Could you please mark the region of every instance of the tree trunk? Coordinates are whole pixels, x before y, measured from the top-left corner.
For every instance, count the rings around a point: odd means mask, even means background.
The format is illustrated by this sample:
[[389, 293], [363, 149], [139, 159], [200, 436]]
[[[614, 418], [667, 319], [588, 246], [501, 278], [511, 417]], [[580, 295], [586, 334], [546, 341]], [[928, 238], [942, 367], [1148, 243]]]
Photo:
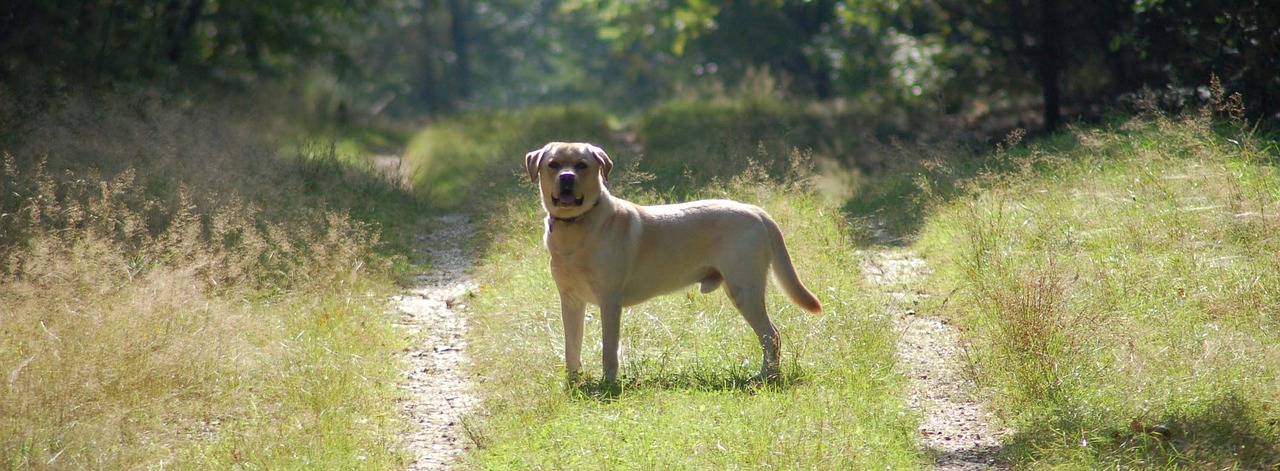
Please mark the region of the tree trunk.
[[1044, 106], [1043, 114], [1044, 128], [1050, 131], [1054, 130], [1060, 126], [1062, 121], [1061, 110], [1061, 97], [1060, 80], [1063, 70], [1060, 42], [1061, 21], [1058, 0], [1043, 0], [1041, 5], [1040, 32], [1040, 47], [1035, 59], [1038, 78], [1041, 84]]
[[426, 114], [431, 115], [442, 114], [445, 110], [442, 88], [439, 45], [437, 38], [437, 29], [431, 19], [439, 13], [437, 1], [425, 0], [421, 2], [421, 36], [423, 40], [422, 49], [419, 53], [421, 68], [421, 80], [417, 87], [417, 94], [418, 100], [426, 109]]
[[170, 7], [171, 22], [168, 31], [168, 44], [167, 59], [170, 65], [176, 65], [180, 64], [184, 52], [200, 17], [203, 11], [205, 0], [192, 0], [184, 9], [180, 9], [180, 0], [171, 0]]
[[1132, 52], [1135, 47], [1128, 41], [1120, 42], [1120, 38], [1133, 28], [1133, 3], [1122, 0], [1107, 0], [1100, 5], [1103, 41], [1107, 48], [1104, 59], [1111, 76], [1107, 94], [1113, 97], [1139, 89], [1142, 85], [1134, 66], [1140, 62]]
[[456, 101], [463, 101], [470, 97], [471, 91], [470, 77], [471, 73], [471, 67], [469, 53], [469, 43], [467, 31], [467, 25], [469, 16], [467, 11], [468, 5], [464, 5], [460, 0], [447, 0], [447, 7], [450, 13], [451, 23], [450, 33], [453, 51], [456, 56], [455, 71]]

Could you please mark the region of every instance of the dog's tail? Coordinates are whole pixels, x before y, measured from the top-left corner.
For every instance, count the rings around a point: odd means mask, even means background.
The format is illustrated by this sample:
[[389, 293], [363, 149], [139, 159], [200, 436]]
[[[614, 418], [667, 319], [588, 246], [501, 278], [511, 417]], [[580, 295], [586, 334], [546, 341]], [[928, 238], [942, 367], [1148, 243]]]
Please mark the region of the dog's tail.
[[793, 303], [805, 310], [814, 313], [822, 313], [822, 308], [820, 302], [802, 283], [795, 270], [781, 232], [776, 223], [770, 218], [766, 216], [764, 220], [768, 229], [771, 245], [772, 258], [771, 263], [775, 278], [783, 291]]

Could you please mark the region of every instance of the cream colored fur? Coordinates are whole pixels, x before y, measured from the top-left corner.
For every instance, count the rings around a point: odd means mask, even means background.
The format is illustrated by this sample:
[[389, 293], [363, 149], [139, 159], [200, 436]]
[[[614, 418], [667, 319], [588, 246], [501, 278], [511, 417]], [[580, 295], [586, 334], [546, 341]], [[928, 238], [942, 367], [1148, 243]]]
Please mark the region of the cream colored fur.
[[770, 216], [759, 207], [727, 200], [706, 200], [672, 205], [640, 206], [611, 195], [605, 184], [614, 164], [603, 150], [591, 144], [553, 142], [525, 156], [530, 179], [539, 184], [542, 204], [547, 213], [545, 243], [550, 253], [551, 272], [560, 295], [565, 337], [565, 364], [571, 380], [580, 374], [585, 305], [597, 305], [601, 310], [603, 350], [602, 357], [604, 380], [616, 381], [621, 309], [699, 282], [704, 294], [724, 285], [731, 300], [756, 333], [764, 354], [759, 380], [777, 377], [780, 350], [778, 331], [769, 319], [765, 304], [765, 292], [770, 266], [780, 287], [795, 304], [811, 312], [821, 312], [820, 302], [804, 287], [795, 272], [780, 231]]

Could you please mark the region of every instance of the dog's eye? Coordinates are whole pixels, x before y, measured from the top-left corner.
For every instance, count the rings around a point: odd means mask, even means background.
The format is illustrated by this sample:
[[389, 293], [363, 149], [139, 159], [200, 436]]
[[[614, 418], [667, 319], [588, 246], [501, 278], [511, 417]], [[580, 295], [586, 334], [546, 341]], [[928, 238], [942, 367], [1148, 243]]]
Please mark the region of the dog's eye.
[[582, 162], [575, 164], [575, 169], [580, 170], [584, 170], [588, 168], [588, 165], [585, 163], [580, 163]]
[[552, 169], [553, 170], [557, 170], [561, 168], [561, 164], [557, 162], [552, 162], [548, 164], [548, 168]]

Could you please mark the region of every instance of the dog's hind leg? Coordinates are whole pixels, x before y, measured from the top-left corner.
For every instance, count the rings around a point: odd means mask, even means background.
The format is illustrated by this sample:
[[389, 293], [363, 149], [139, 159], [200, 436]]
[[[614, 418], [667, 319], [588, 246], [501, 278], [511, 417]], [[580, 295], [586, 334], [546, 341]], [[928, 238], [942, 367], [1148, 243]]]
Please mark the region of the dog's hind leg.
[[729, 280], [727, 284], [727, 291], [735, 306], [743, 316], [756, 334], [762, 349], [762, 363], [761, 372], [751, 380], [767, 380], [776, 379], [779, 373], [780, 349], [780, 338], [777, 330], [771, 321], [766, 310], [765, 295], [766, 279], [740, 281]]

